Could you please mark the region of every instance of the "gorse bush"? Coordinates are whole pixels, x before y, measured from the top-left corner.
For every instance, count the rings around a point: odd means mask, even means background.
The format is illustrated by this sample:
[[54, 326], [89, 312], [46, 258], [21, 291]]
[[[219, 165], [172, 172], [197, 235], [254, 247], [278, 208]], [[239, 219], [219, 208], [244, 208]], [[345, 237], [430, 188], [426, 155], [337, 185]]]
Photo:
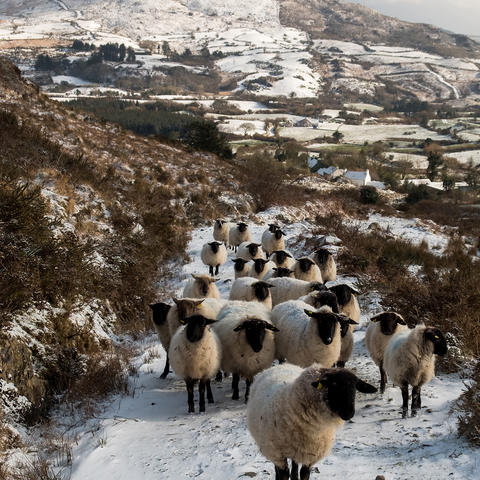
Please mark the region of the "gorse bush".
[[379, 194], [377, 190], [374, 186], [367, 186], [369, 185], [361, 187], [360, 192], [360, 199], [362, 203], [370, 204], [374, 204], [378, 202], [379, 198]]

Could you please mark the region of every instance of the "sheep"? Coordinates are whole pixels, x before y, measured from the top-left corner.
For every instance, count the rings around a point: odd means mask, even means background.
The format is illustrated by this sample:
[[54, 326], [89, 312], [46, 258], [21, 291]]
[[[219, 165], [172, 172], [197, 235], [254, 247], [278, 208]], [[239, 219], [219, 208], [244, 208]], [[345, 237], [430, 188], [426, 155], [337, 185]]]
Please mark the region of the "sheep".
[[337, 299], [335, 293], [327, 290], [322, 290], [318, 291], [313, 291], [310, 293], [299, 298], [299, 300], [304, 302], [312, 306], [317, 309], [325, 305], [328, 305], [334, 313], [340, 313], [338, 304]]
[[220, 293], [218, 289], [215, 284], [218, 279], [205, 274], [200, 275], [196, 274], [192, 274], [193, 279], [188, 282], [184, 288], [182, 297], [197, 298], [213, 298], [220, 299]]
[[270, 270], [274, 267], [274, 263], [264, 259], [257, 258], [253, 260], [253, 264], [250, 270], [249, 276], [255, 278], [259, 280], [263, 278], [268, 272]]
[[[211, 276], [218, 275], [219, 266], [224, 264], [227, 259], [227, 250], [224, 244], [216, 241], [212, 241], [214, 242], [209, 242], [203, 245], [201, 252], [201, 259], [204, 264], [209, 266], [209, 273]], [[215, 274], [214, 271], [214, 266], [215, 268]]]
[[292, 255], [288, 251], [284, 250], [276, 250], [272, 252], [272, 256], [271, 260], [278, 266], [276, 267], [292, 268], [295, 263], [295, 260]]
[[242, 258], [231, 259], [234, 263], [234, 269], [235, 279], [249, 276], [250, 272], [250, 266], [249, 261], [246, 260]]
[[261, 248], [261, 244], [252, 242], [242, 242], [239, 246], [237, 252], [237, 258], [242, 258], [246, 260], [251, 260], [259, 258], [264, 258], [263, 252]]
[[229, 244], [236, 252], [239, 245], [243, 242], [251, 242], [251, 236], [250, 231], [247, 224], [243, 222], [240, 222], [235, 225], [231, 227], [229, 233]]
[[276, 228], [273, 232], [269, 230], [271, 229], [265, 231], [262, 236], [262, 247], [266, 254], [268, 259], [273, 251], [282, 250], [285, 248], [285, 244], [284, 239], [285, 234], [280, 228]]
[[321, 290], [325, 289], [323, 283], [319, 282], [308, 282], [294, 278], [282, 277], [280, 278], [270, 278], [269, 282], [275, 287], [272, 291], [272, 306], [275, 306], [283, 302], [296, 299], [309, 293], [316, 290]]
[[225, 220], [219, 219], [214, 221], [213, 239], [219, 242], [223, 242], [227, 247], [229, 244], [229, 233], [231, 226], [231, 224]]
[[313, 259], [319, 268], [321, 272], [322, 278], [325, 283], [329, 281], [334, 281], [336, 278], [336, 264], [332, 254], [327, 248], [322, 248], [314, 252]]
[[171, 337], [169, 328], [167, 320], [167, 316], [170, 309], [171, 309], [171, 305], [165, 303], [162, 302], [158, 303], [149, 305], [152, 311], [152, 316], [154, 327], [157, 333], [159, 340], [166, 352], [166, 361], [165, 366], [160, 378], [165, 379], [169, 372], [169, 362], [168, 351], [170, 343]]
[[280, 331], [276, 338], [276, 358], [281, 361], [287, 360], [291, 363], [302, 367], [306, 367], [314, 363], [320, 363], [326, 367], [332, 367], [339, 358], [341, 346], [341, 324], [354, 322], [343, 315], [333, 313], [329, 306], [324, 306], [317, 310], [312, 310], [310, 305], [298, 300], [290, 300], [275, 307], [272, 311], [272, 322]]
[[205, 412], [205, 388], [206, 386], [208, 403], [214, 402], [210, 384], [210, 380], [218, 371], [221, 361], [221, 344], [216, 334], [208, 326], [216, 321], [197, 314], [182, 320], [186, 325], [176, 331], [172, 339], [169, 350], [169, 357], [174, 372], [185, 380], [188, 396], [188, 413], [195, 412], [194, 401], [194, 383], [199, 380], [199, 412]]
[[232, 399], [239, 400], [239, 381], [241, 376], [246, 379], [245, 403], [248, 401], [250, 386], [254, 376], [271, 365], [275, 357], [275, 350], [274, 333], [279, 331], [271, 322], [269, 310], [263, 305], [257, 302], [231, 301], [219, 312], [215, 326], [215, 330], [221, 342], [224, 354], [221, 365], [222, 370], [233, 374], [232, 385], [233, 392]]
[[323, 282], [321, 272], [319, 268], [311, 258], [307, 257], [300, 257], [296, 262], [293, 267], [295, 273], [295, 277], [298, 279], [311, 282], [314, 281]]
[[[270, 223], [272, 224], [268, 224], [269, 228], [264, 231], [262, 235], [261, 241], [262, 247], [265, 250], [266, 243], [271, 236], [276, 230], [280, 230], [281, 228], [279, 225]], [[267, 259], [269, 255], [267, 253]]]
[[273, 267], [272, 269], [268, 271], [266, 275], [263, 278], [265, 281], [271, 278], [279, 278], [283, 277], [294, 278], [294, 271], [287, 268], [279, 267]]
[[263, 281], [258, 281], [257, 279], [250, 277], [246, 277], [235, 280], [231, 288], [229, 299], [232, 300], [257, 301], [261, 303], [271, 310], [272, 306], [272, 300], [270, 291], [271, 285]]
[[[336, 430], [355, 415], [355, 392], [374, 393], [376, 388], [360, 379], [348, 369], [327, 369], [315, 364], [305, 369], [289, 364], [285, 364], [272, 367], [259, 374], [253, 384], [250, 400], [247, 407], [247, 428], [257, 444], [261, 453], [275, 465], [276, 480], [298, 479], [298, 467], [301, 463], [300, 480], [308, 480], [313, 465], [330, 453], [335, 440]], [[291, 473], [287, 460], [291, 458]]]
[[407, 325], [402, 316], [394, 312], [381, 312], [371, 318], [371, 323], [368, 325], [365, 336], [365, 343], [372, 359], [379, 368], [380, 372], [380, 392], [384, 394], [387, 378], [383, 366], [383, 359], [385, 350], [388, 343], [394, 334], [408, 329]]
[[444, 336], [438, 328], [430, 327], [421, 324], [410, 330], [403, 330], [393, 335], [386, 347], [384, 355], [383, 363], [386, 374], [395, 384], [401, 388], [403, 401], [402, 408], [403, 419], [407, 416], [409, 395], [408, 386], [412, 384], [412, 394], [411, 413], [413, 417], [421, 407], [421, 387], [433, 378], [435, 366], [435, 355], [444, 356], [447, 352], [447, 344]]

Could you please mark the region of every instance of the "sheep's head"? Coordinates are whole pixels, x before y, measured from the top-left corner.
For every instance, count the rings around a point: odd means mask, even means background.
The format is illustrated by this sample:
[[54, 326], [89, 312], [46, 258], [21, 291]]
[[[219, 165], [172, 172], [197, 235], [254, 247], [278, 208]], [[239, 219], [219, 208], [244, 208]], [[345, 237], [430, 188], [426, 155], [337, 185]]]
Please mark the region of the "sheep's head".
[[348, 332], [349, 330], [349, 326], [352, 325], [357, 325], [359, 324], [352, 319], [345, 315], [341, 314], [339, 315], [340, 331], [341, 337], [344, 338]]
[[205, 329], [208, 325], [213, 324], [216, 320], [206, 318], [202, 315], [194, 315], [185, 319], [181, 322], [186, 326], [186, 335], [188, 340], [192, 343], [200, 341], [203, 337]]
[[304, 310], [306, 315], [316, 320], [318, 329], [318, 334], [325, 345], [329, 345], [333, 342], [336, 332], [337, 324], [342, 324], [342, 322], [346, 322], [349, 324], [357, 324], [354, 321], [342, 315], [331, 312], [329, 307], [323, 307], [321, 311]]
[[307, 257], [302, 257], [297, 260], [300, 270], [305, 273], [309, 272], [312, 266], [313, 264], [314, 266], [314, 261], [311, 259]]
[[292, 258], [292, 255], [287, 252], [283, 250], [278, 250], [271, 253], [274, 254], [275, 254], [275, 262], [278, 264], [276, 265], [281, 265], [285, 262], [287, 257]]
[[257, 274], [258, 274], [262, 273], [265, 267], [265, 264], [268, 263], [268, 260], [262, 259], [255, 259], [253, 260], [254, 264], [254, 269]]
[[319, 249], [320, 250], [315, 251], [315, 257], [317, 260], [319, 264], [325, 264], [330, 256], [332, 256], [332, 255], [327, 249], [323, 248]]
[[448, 349], [446, 340], [442, 332], [437, 328], [431, 327], [427, 327], [424, 333], [424, 337], [426, 341], [431, 341], [433, 344], [433, 352], [434, 354], [442, 356], [446, 354]]
[[237, 225], [239, 232], [245, 232], [247, 230], [248, 226], [249, 225], [243, 222], [238, 222]]
[[269, 230], [272, 234], [273, 233], [277, 230], [281, 228], [276, 224], [268, 224], [269, 226]]
[[278, 229], [274, 231], [274, 235], [275, 239], [279, 240], [282, 236], [285, 236], [285, 234], [282, 230]]
[[155, 325], [160, 326], [166, 321], [167, 315], [171, 307], [172, 306], [162, 302], [160, 302], [155, 304], [150, 304], [149, 307], [151, 308], [153, 316], [153, 321]]
[[313, 299], [313, 306], [317, 309], [325, 305], [330, 307], [333, 313], [339, 313], [339, 308], [337, 300], [335, 293], [327, 290], [320, 290], [322, 291], [317, 291], [311, 294], [311, 298]]
[[343, 306], [349, 303], [351, 299], [353, 293], [359, 293], [354, 288], [346, 284], [342, 284], [338, 285], [335, 285], [327, 289], [334, 292], [337, 296], [337, 300], [340, 306]]
[[234, 329], [235, 332], [239, 332], [245, 329], [245, 334], [247, 342], [256, 354], [262, 350], [265, 337], [266, 329], [273, 332], [277, 332], [279, 331], [276, 327], [269, 323], [263, 320], [257, 319], [248, 319], [243, 322]]
[[204, 299], [197, 300], [193, 299], [186, 298], [182, 299], [178, 299], [172, 296], [172, 300], [176, 303], [178, 318], [180, 322], [187, 317], [191, 315], [197, 311], [202, 303], [203, 303]]
[[278, 278], [281, 277], [294, 277], [294, 271], [288, 268], [280, 267], [272, 269], [275, 271], [275, 275], [274, 276]]
[[317, 372], [321, 375], [310, 384], [321, 396], [321, 400], [326, 403], [331, 412], [337, 415], [344, 421], [350, 420], [355, 415], [355, 399], [356, 391], [364, 393], [374, 393], [378, 390], [373, 386], [363, 381], [350, 371], [345, 369], [321, 369]]
[[270, 290], [268, 290], [274, 286], [270, 284], [262, 281], [259, 281], [252, 284], [252, 288], [254, 292], [254, 296], [260, 301], [264, 301], [270, 294]]
[[249, 261], [242, 258], [237, 258], [232, 260], [234, 263], [234, 268], [235, 270], [240, 272], [243, 271], [245, 264]]
[[311, 282], [309, 285], [309, 291], [313, 292], [314, 291], [322, 291], [326, 289], [326, 287], [323, 283], [316, 281], [315, 282]]
[[215, 227], [219, 229], [221, 229], [226, 222], [225, 220], [217, 219], [215, 222]]
[[406, 325], [406, 323], [401, 315], [394, 312], [383, 312], [378, 314], [371, 318], [371, 321], [375, 323], [379, 322], [380, 324], [381, 333], [387, 336], [393, 335], [396, 329], [398, 324]]
[[217, 278], [212, 277], [208, 275], [204, 275], [192, 274], [192, 276], [197, 284], [201, 293], [203, 296], [207, 296], [210, 288], [210, 285], [218, 280]]
[[214, 254], [218, 253], [219, 249], [219, 246], [222, 245], [222, 242], [212, 241], [214, 242], [209, 242], [208, 245], [209, 245], [211, 249]]
[[249, 253], [252, 257], [255, 257], [257, 254], [261, 245], [261, 244], [252, 242], [248, 245], [248, 249]]

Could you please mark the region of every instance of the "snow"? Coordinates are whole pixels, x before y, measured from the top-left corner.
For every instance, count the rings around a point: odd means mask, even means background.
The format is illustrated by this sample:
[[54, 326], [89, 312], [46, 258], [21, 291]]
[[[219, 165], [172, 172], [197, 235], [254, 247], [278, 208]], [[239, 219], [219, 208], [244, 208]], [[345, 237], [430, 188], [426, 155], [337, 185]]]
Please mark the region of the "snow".
[[85, 85], [89, 85], [93, 82], [86, 81], [80, 78], [71, 76], [63, 75], [58, 75], [56, 76], [52, 76], [52, 79], [55, 84], [59, 84], [63, 82], [66, 82], [73, 85], [77, 85], [80, 86]]
[[393, 162], [406, 161], [410, 163], [414, 168], [419, 169], [426, 169], [428, 165], [428, 161], [426, 156], [422, 155], [412, 154], [408, 153], [390, 152], [386, 152], [385, 155], [386, 158]]
[[464, 164], [468, 164], [471, 160], [474, 166], [480, 165], [480, 150], [471, 150], [467, 151], [447, 153], [443, 155], [446, 157], [455, 158], [459, 163]]

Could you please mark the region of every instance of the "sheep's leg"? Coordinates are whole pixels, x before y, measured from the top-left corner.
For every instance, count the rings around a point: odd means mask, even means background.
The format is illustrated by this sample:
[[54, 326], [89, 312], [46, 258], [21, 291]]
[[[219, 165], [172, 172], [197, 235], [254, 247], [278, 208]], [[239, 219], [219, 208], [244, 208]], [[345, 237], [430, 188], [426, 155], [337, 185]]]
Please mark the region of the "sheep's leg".
[[345, 366], [345, 362], [343, 361], [338, 361], [336, 365], [337, 368], [344, 368]]
[[311, 466], [304, 465], [301, 467], [300, 474], [300, 480], [310, 480]]
[[240, 378], [238, 374], [233, 374], [232, 383], [232, 388], [233, 392], [232, 399], [234, 400], [238, 400], [239, 398], [239, 382]]
[[250, 379], [246, 379], [246, 386], [245, 399], [245, 403], [249, 402], [248, 401], [249, 396], [250, 388], [252, 381]]
[[380, 393], [384, 394], [386, 385], [387, 379], [386, 374], [383, 368], [383, 360], [380, 364], [379, 368], [380, 372], [380, 376], [381, 380], [380, 381]]
[[421, 387], [419, 386], [414, 386], [412, 389], [412, 398], [411, 411], [413, 417], [417, 414], [417, 410], [421, 410]]
[[169, 372], [169, 358], [167, 354], [164, 370], [160, 377], [161, 379], [165, 379], [167, 376]]
[[281, 467], [277, 467], [279, 466], [275, 465], [275, 480], [289, 480], [290, 474], [287, 459], [284, 460], [284, 465]]
[[219, 265], [216, 265], [215, 272], [215, 276], [218, 275], [219, 271]]
[[188, 412], [191, 413], [195, 411], [194, 404], [194, 380], [190, 379], [185, 379], [188, 397]]
[[214, 403], [213, 393], [212, 392], [211, 387], [210, 380], [207, 380], [206, 383], [207, 393], [207, 397], [208, 403]]
[[404, 383], [401, 387], [403, 403], [402, 408], [402, 418], [406, 418], [408, 411], [408, 401], [409, 397], [408, 388], [408, 383]]
[[199, 411], [201, 412], [205, 412], [205, 380], [201, 379], [199, 382]]
[[209, 274], [210, 276], [214, 276], [213, 271], [214, 273], [213, 266], [210, 265], [209, 268]]
[[223, 377], [222, 372], [223, 371], [219, 370], [216, 375], [215, 380], [218, 382], [222, 382]]
[[298, 480], [298, 464], [294, 461], [292, 460], [291, 474], [290, 475], [291, 480]]

